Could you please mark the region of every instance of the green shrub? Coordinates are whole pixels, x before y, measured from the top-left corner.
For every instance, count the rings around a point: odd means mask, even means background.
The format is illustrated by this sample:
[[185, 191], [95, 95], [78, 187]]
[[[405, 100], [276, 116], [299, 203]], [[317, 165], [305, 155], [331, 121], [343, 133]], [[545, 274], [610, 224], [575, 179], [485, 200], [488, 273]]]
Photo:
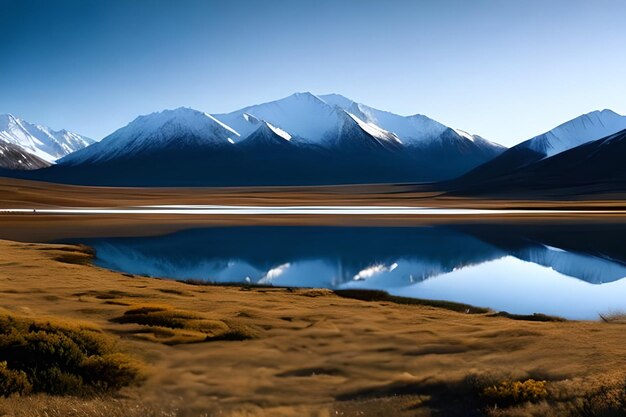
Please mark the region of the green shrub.
[[3, 315], [0, 319], [0, 362], [0, 396], [26, 393], [31, 391], [62, 395], [66, 394], [79, 395], [87, 395], [109, 390], [114, 390], [137, 382], [140, 374], [138, 366], [126, 356], [114, 352], [111, 340], [95, 330], [46, 322], [38, 322]]
[[82, 363], [84, 370], [84, 382], [93, 386], [98, 387], [103, 390], [117, 390], [125, 386], [132, 385], [136, 380], [137, 376], [136, 372], [137, 366], [128, 360], [125, 355], [117, 353], [113, 353], [102, 356], [92, 356], [88, 358]]

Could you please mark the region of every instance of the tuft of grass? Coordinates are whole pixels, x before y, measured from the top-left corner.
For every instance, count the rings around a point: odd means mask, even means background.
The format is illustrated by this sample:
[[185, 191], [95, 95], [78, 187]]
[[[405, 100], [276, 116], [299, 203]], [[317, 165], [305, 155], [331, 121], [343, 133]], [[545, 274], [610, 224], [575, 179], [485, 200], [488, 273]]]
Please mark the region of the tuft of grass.
[[534, 378], [514, 378], [510, 375], [494, 374], [469, 375], [463, 383], [473, 394], [477, 409], [481, 410], [484, 415], [493, 417], [516, 416], [535, 416], [558, 417], [562, 416], [603, 417], [621, 417], [626, 415], [626, 377], [623, 372], [595, 375], [583, 378], [556, 380], [547, 381]]
[[90, 265], [92, 262], [94, 256], [80, 252], [66, 252], [68, 253], [63, 253], [54, 257], [56, 261], [69, 264], [84, 265]]
[[604, 322], [607, 323], [613, 323], [626, 324], [626, 313], [620, 312], [617, 312], [613, 313], [599, 314], [600, 319]]
[[27, 396], [19, 397], [0, 398], [0, 416], [7, 417], [133, 417], [188, 417], [192, 415], [200, 417], [207, 417], [209, 413], [190, 414], [180, 409], [185, 407], [180, 400], [165, 400], [151, 401], [134, 398], [120, 398], [107, 395], [85, 398], [66, 396], [53, 396], [41, 394], [35, 394]]
[[245, 340], [255, 338], [257, 334], [251, 328], [234, 321], [225, 321], [213, 319], [198, 313], [161, 306], [151, 306], [147, 305], [132, 308], [128, 310], [121, 316], [111, 319], [112, 322], [123, 324], [136, 324], [146, 327], [136, 333], [150, 340], [172, 345], [186, 343], [194, 343], [223, 340]]
[[80, 244], [81, 245], [76, 245], [64, 247], [46, 248], [42, 248], [41, 250], [58, 252], [53, 259], [59, 262], [71, 264], [84, 265], [90, 265], [95, 257], [95, 251], [90, 247]]
[[523, 381], [503, 381], [497, 384], [484, 388], [482, 392], [482, 397], [489, 403], [499, 407], [516, 405], [528, 402], [538, 402], [548, 398], [547, 381], [543, 380], [528, 379]]
[[341, 297], [354, 299], [371, 302], [375, 301], [382, 302], [390, 302], [398, 304], [410, 305], [429, 306], [470, 314], [481, 314], [488, 313], [490, 310], [486, 308], [472, 306], [467, 304], [438, 300], [430, 300], [396, 296], [391, 295], [384, 291], [376, 290], [346, 289], [344, 290], [334, 290], [335, 294]]
[[100, 291], [91, 290], [91, 291], [76, 293], [72, 295], [80, 297], [85, 296], [93, 297], [99, 300], [118, 300], [128, 298], [146, 298], [146, 296], [140, 294], [127, 292], [127, 291], [116, 290]]
[[94, 329], [4, 315], [0, 317], [0, 396], [38, 392], [59, 395], [90, 395], [117, 390], [123, 387], [137, 383], [141, 378], [139, 365], [129, 357], [115, 351], [113, 341]]
[[175, 289], [170, 289], [162, 288], [157, 290], [165, 294], [170, 294], [182, 296], [186, 296], [187, 295], [185, 292]]

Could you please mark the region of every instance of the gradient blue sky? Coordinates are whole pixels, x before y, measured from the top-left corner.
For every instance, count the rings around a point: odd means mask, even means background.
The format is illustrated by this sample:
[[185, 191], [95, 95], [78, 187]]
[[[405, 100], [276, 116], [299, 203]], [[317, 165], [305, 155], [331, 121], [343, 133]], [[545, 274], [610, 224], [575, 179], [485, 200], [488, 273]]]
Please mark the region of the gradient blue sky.
[[301, 90], [319, 94], [335, 92], [372, 106], [405, 115], [418, 113], [510, 146], [585, 112], [606, 107], [626, 115], [626, 31], [623, 26], [626, 2], [619, 0], [527, 0], [523, 1], [491, 0], [385, 1], [351, 0], [163, 1], [153, 0], [0, 0], [0, 113], [10, 113], [57, 129], [66, 128], [99, 139], [141, 114], [184, 105], [212, 113], [226, 112], [251, 104], [273, 100]]

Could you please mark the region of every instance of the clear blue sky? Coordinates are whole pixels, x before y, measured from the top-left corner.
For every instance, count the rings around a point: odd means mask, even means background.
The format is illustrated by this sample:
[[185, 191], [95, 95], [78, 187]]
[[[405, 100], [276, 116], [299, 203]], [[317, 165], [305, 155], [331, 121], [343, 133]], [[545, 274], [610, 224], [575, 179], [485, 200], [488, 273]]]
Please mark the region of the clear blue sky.
[[626, 32], [623, 21], [626, 14], [626, 2], [619, 0], [471, 0], [395, 1], [343, 0], [229, 0], [225, 1], [91, 0], [0, 0], [0, 113], [12, 113], [31, 121], [66, 128], [99, 139], [141, 114], [184, 105], [212, 113], [230, 111], [251, 104], [273, 100], [301, 90], [320, 94], [335, 92], [372, 106], [402, 114], [423, 113], [444, 123], [510, 145], [540, 133], [568, 119], [591, 110], [609, 108], [626, 115]]

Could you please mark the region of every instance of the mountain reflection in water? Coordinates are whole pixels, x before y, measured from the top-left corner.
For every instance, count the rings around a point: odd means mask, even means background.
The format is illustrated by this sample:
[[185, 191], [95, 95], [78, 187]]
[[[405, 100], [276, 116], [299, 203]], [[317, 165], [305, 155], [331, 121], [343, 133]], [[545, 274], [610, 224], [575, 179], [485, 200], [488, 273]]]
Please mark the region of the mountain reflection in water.
[[163, 236], [151, 237], [72, 239], [96, 248], [98, 266], [139, 275], [218, 282], [246, 282], [279, 286], [381, 289], [399, 295], [464, 302], [516, 313], [538, 312], [582, 319], [595, 319], [598, 313], [626, 310], [626, 251], [623, 238], [626, 227], [619, 225], [564, 225], [518, 226], [490, 224], [423, 227], [221, 227], [189, 230]]

